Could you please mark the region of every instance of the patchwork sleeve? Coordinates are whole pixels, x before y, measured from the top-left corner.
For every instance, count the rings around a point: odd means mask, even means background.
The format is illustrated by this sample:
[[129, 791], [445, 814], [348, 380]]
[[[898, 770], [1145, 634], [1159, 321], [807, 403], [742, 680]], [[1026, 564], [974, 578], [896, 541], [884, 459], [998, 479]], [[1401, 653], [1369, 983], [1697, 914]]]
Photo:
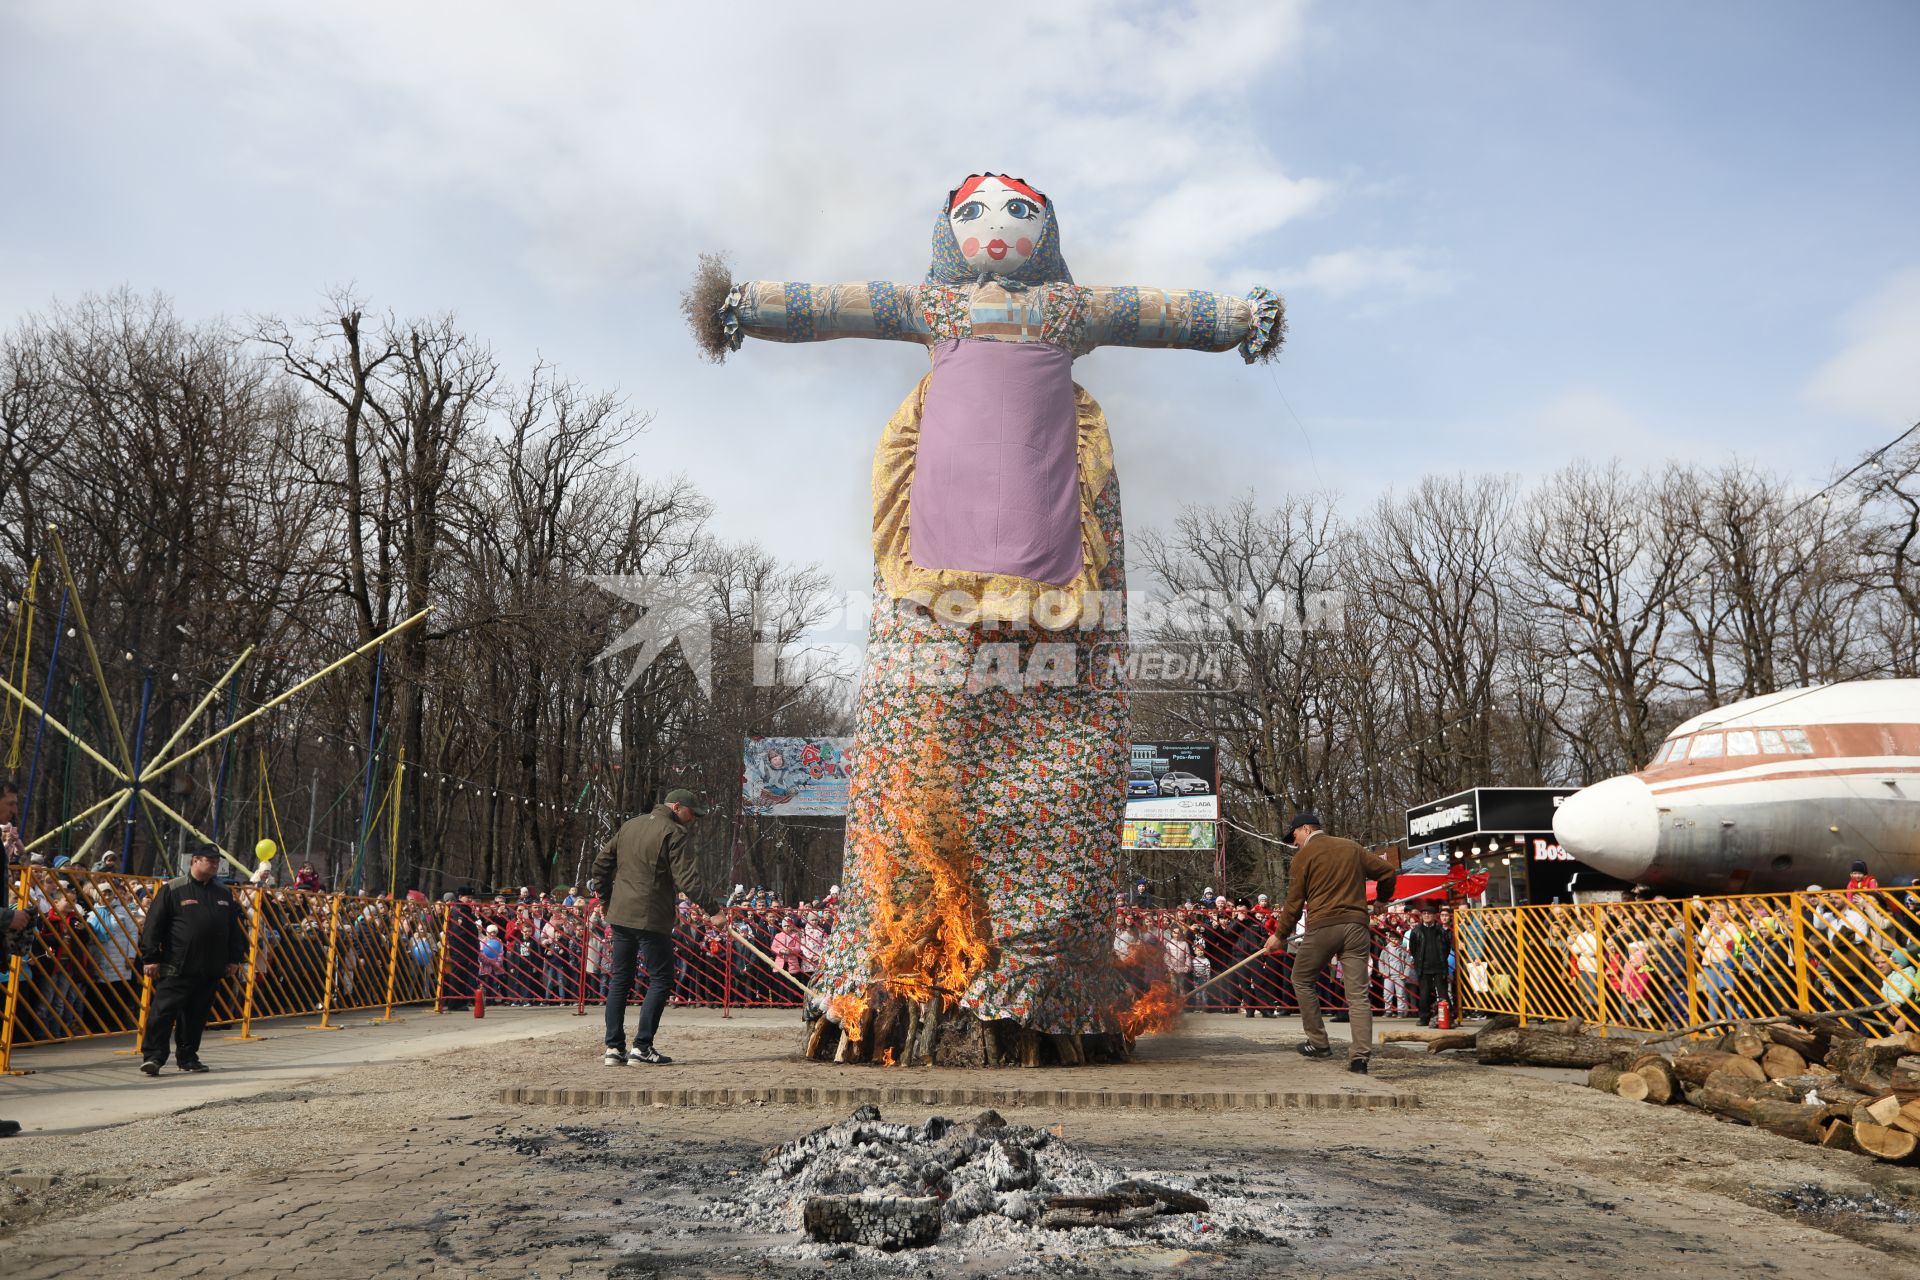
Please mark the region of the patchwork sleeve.
[[1187, 349], [1220, 352], [1237, 348], [1248, 362], [1272, 359], [1284, 339], [1285, 319], [1283, 299], [1263, 288], [1254, 288], [1246, 298], [1200, 290], [1172, 290], [1133, 286], [1092, 287], [1092, 313], [1087, 337], [1089, 347], [1106, 345]]
[[879, 281], [832, 284], [773, 281], [751, 281], [734, 284], [720, 312], [729, 347], [737, 350], [745, 337], [782, 342], [801, 342], [839, 338], [860, 338], [930, 342], [930, 330], [917, 302], [918, 286]]

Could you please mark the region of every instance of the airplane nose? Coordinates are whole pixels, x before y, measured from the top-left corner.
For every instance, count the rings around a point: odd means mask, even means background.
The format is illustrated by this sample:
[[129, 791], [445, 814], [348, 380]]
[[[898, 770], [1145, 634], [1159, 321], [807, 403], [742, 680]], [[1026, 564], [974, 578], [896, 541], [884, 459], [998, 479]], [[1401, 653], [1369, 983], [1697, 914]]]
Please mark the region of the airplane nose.
[[1562, 802], [1554, 818], [1554, 835], [1560, 845], [1576, 858], [1610, 877], [1637, 882], [1654, 862], [1658, 837], [1658, 809], [1648, 786], [1635, 776], [1618, 776], [1583, 789]]

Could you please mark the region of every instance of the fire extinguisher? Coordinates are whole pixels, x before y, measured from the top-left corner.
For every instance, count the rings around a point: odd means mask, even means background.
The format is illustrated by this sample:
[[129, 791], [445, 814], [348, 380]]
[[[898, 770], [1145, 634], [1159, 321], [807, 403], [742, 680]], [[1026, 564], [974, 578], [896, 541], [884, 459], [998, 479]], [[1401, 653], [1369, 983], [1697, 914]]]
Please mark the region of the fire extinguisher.
[[1447, 1030], [1453, 1028], [1453, 1024], [1451, 1004], [1449, 1000], [1443, 998], [1436, 1001], [1436, 1013], [1435, 1024], [1438, 1029]]
[[476, 983], [473, 1007], [473, 1016], [477, 1019], [485, 1017], [485, 1002], [484, 989]]

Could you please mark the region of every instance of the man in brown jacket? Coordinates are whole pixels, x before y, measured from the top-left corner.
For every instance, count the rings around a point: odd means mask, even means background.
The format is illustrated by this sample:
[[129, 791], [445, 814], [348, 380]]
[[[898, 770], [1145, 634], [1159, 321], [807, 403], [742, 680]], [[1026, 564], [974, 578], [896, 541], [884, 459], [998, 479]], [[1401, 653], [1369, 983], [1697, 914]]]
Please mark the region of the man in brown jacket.
[[1368, 877], [1379, 881], [1381, 894], [1388, 895], [1398, 867], [1354, 842], [1325, 834], [1315, 813], [1303, 812], [1291, 818], [1287, 828], [1297, 851], [1292, 862], [1288, 895], [1280, 913], [1275, 916], [1266, 949], [1270, 952], [1281, 950], [1304, 911], [1307, 924], [1294, 958], [1293, 983], [1307, 1040], [1298, 1051], [1311, 1059], [1332, 1055], [1315, 984], [1333, 956], [1340, 958], [1351, 1025], [1350, 1071], [1366, 1074], [1372, 1047], [1368, 976], [1370, 933], [1365, 888]]
[[[672, 1060], [655, 1049], [652, 1043], [675, 980], [674, 924], [679, 891], [697, 903], [714, 901], [686, 844], [686, 834], [707, 810], [692, 791], [675, 789], [649, 813], [626, 821], [596, 858], [592, 873], [606, 901], [605, 917], [613, 933], [605, 1011], [605, 1066], [618, 1066], [630, 1062], [665, 1064]], [[626, 1048], [624, 1017], [638, 959], [644, 962], [649, 981], [637, 1021], [631, 1053]]]

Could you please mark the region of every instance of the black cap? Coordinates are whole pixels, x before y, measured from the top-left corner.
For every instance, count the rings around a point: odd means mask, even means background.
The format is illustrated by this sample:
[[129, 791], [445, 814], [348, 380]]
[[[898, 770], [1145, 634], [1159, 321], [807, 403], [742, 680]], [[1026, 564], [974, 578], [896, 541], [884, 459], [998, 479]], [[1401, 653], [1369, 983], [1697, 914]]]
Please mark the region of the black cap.
[[1311, 811], [1304, 811], [1295, 814], [1288, 822], [1285, 830], [1288, 835], [1303, 826], [1321, 827], [1321, 821], [1318, 815]]
[[1863, 860], [1855, 860], [1851, 866], [1851, 871], [1858, 873], [1867, 873], [1868, 869], [1867, 863]]

